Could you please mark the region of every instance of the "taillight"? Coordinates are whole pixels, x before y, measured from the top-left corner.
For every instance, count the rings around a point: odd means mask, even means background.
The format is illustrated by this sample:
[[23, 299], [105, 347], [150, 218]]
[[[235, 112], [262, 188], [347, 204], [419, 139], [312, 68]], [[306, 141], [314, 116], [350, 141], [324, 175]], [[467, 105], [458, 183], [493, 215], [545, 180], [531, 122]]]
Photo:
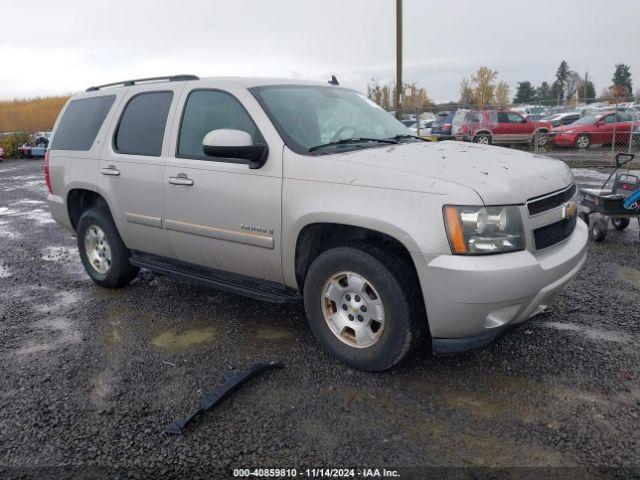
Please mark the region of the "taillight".
[[52, 191], [50, 175], [49, 166], [50, 149], [47, 149], [45, 154], [44, 161], [44, 175], [47, 188], [49, 193], [53, 193]]
[[443, 131], [451, 131], [452, 125], [450, 124], [444, 124], [442, 128], [443, 128]]

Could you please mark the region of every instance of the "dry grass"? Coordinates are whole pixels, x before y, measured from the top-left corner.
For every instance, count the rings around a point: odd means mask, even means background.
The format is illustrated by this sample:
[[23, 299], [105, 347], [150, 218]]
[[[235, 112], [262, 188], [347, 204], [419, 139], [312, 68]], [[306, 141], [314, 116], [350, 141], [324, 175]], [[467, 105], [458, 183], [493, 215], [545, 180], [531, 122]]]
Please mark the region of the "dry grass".
[[60, 111], [69, 97], [66, 96], [50, 97], [12, 100], [8, 101], [0, 101], [0, 132], [26, 132], [49, 131], [51, 130]]

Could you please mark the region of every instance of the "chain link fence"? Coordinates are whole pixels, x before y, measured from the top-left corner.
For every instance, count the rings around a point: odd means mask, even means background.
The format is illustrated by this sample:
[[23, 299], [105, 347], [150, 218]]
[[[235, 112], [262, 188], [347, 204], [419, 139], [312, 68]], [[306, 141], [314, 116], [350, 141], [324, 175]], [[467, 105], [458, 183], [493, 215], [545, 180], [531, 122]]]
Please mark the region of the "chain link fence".
[[561, 159], [573, 164], [612, 164], [617, 153], [640, 153], [640, 103], [635, 99], [631, 101], [622, 101], [618, 99], [591, 99], [584, 103], [563, 105], [538, 103], [527, 105], [479, 108], [471, 105], [448, 104], [440, 107], [421, 107], [401, 110], [397, 116], [414, 134], [435, 141], [453, 140], [515, 148]]

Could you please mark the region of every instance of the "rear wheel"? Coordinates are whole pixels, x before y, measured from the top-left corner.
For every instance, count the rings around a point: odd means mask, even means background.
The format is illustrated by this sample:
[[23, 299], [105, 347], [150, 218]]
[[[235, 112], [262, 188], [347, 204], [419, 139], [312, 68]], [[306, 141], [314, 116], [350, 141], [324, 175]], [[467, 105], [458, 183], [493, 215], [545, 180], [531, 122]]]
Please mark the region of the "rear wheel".
[[575, 146], [579, 149], [588, 149], [591, 144], [591, 139], [589, 135], [585, 134], [581, 134], [576, 138], [575, 142]]
[[481, 133], [477, 135], [473, 138], [473, 142], [476, 143], [481, 144], [488, 145], [492, 143], [491, 135], [487, 133]]
[[340, 247], [331, 249], [321, 254], [312, 264], [305, 279], [304, 292], [305, 307], [311, 328], [323, 347], [338, 359], [354, 368], [371, 371], [380, 371], [390, 368], [402, 360], [416, 343], [420, 335], [419, 322], [427, 321], [416, 304], [415, 282], [410, 282], [405, 268], [383, 251], [371, 245], [363, 245], [357, 247]]
[[130, 252], [124, 244], [119, 234], [108, 209], [104, 208], [91, 208], [84, 212], [80, 218], [77, 229], [77, 239], [81, 260], [86, 271], [92, 280], [97, 284], [104, 287], [115, 288], [125, 286], [138, 275], [139, 268], [129, 264]]
[[596, 242], [600, 242], [604, 240], [607, 234], [607, 222], [601, 218], [597, 218], [591, 222], [589, 229], [590, 238]]
[[614, 217], [610, 220], [613, 226], [616, 230], [621, 231], [625, 230], [628, 226], [630, 222], [629, 218], [621, 217]]

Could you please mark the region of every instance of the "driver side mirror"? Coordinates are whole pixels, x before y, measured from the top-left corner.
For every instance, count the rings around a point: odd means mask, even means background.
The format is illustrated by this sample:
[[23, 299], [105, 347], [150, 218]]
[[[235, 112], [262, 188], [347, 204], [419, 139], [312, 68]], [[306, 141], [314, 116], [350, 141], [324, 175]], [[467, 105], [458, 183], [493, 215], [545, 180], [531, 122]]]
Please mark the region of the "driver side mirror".
[[205, 155], [212, 157], [234, 159], [238, 159], [249, 165], [249, 169], [257, 169], [263, 166], [267, 159], [268, 155], [268, 146], [265, 144], [254, 144], [250, 135], [246, 131], [231, 129], [217, 129], [208, 133], [204, 138], [202, 144], [202, 148]]
[[630, 153], [617, 153], [615, 157], [616, 165], [619, 167], [628, 163], [632, 161], [635, 157], [635, 155]]

